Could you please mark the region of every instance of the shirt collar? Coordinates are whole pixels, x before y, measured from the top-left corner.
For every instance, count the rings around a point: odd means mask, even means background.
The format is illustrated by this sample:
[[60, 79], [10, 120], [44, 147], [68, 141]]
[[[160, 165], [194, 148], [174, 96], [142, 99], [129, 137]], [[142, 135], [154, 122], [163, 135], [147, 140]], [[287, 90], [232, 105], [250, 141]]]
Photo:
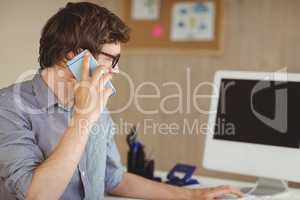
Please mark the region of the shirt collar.
[[55, 107], [57, 106], [62, 108], [65, 110], [70, 111], [71, 109], [72, 108], [68, 108], [59, 103], [59, 102], [56, 96], [43, 79], [41, 75], [41, 70], [39, 70], [34, 77], [32, 83], [33, 81], [33, 91], [36, 97], [37, 101], [38, 102], [42, 109], [47, 110], [50, 108]]

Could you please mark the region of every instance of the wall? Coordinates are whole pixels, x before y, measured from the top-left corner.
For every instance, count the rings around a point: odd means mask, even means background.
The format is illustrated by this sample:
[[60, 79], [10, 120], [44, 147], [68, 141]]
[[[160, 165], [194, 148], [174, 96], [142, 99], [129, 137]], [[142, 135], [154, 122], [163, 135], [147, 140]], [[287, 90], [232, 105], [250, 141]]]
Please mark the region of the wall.
[[[144, 81], [149, 81], [158, 85], [161, 91], [160, 98], [147, 99], [138, 102], [141, 107], [148, 110], [158, 108], [161, 101], [169, 94], [174, 94], [178, 89], [164, 84], [171, 81], [179, 84], [183, 92], [183, 98], [201, 82], [212, 81], [215, 70], [224, 69], [254, 70], [265, 71], [275, 71], [284, 67], [291, 72], [300, 72], [300, 61], [297, 56], [300, 51], [300, 29], [298, 25], [300, 1], [296, 0], [224, 0], [225, 10], [225, 29], [224, 52], [222, 56], [168, 55], [159, 54], [153, 55], [151, 51], [144, 55], [129, 55], [125, 53], [121, 61], [122, 70], [128, 74], [133, 82], [136, 90]], [[151, 151], [159, 169], [168, 170], [176, 163], [181, 162], [193, 164], [198, 166], [197, 174], [239, 179], [251, 179], [253, 178], [204, 170], [201, 166], [204, 138], [203, 134], [192, 134], [182, 135], [184, 120], [192, 125], [194, 121], [203, 123], [207, 122], [207, 115], [198, 112], [189, 100], [183, 99], [183, 113], [167, 114], [161, 111], [152, 115], [143, 114], [133, 101], [128, 108], [120, 113], [112, 114], [116, 124], [121, 124], [125, 121], [129, 123], [140, 123], [139, 131], [140, 137], [147, 146], [147, 152]], [[23, 72], [28, 69], [37, 68], [38, 42], [41, 29], [46, 20], [60, 7], [65, 5], [66, 0], [45, 1], [31, 0], [21, 5], [18, 0], [6, 1], [1, 0], [0, 15], [0, 42], [1, 46], [0, 53], [0, 86], [2, 87], [11, 83]], [[123, 76], [113, 78], [114, 83], [118, 90], [118, 95], [110, 100], [109, 107], [113, 110], [127, 103], [130, 96], [129, 83]], [[143, 124], [150, 125], [154, 123], [169, 125], [175, 123], [182, 125], [178, 134], [160, 134], [157, 129], [147, 128]], [[127, 147], [125, 141], [126, 128], [121, 125], [117, 140], [124, 163], [125, 162]], [[107, 0], [105, 1], [94, 1], [106, 6], [121, 15], [121, 0]], [[141, 93], [152, 94], [156, 92], [153, 87], [141, 87]], [[168, 109], [174, 109], [178, 103], [177, 99], [168, 99]], [[207, 111], [209, 99], [203, 100], [196, 104]], [[211, 91], [211, 87], [202, 87], [199, 93], [208, 95]], [[220, 159], [226, 159], [227, 155], [223, 155], [220, 151]], [[190, 79], [191, 89], [187, 89], [189, 83]]]

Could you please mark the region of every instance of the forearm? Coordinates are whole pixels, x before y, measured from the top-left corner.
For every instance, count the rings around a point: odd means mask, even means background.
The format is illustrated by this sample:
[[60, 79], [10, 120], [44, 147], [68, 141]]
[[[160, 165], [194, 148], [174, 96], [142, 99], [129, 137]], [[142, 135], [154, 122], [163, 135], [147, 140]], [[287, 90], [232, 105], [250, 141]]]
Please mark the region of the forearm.
[[32, 182], [29, 190], [27, 196], [27, 200], [44, 199], [42, 200], [51, 199], [57, 199], [61, 196], [73, 175], [76, 168], [84, 151], [86, 144], [88, 140], [89, 129], [87, 124], [85, 124], [85, 127], [80, 127], [81, 123], [84, 119], [79, 116], [76, 116], [72, 119], [73, 121], [69, 127], [65, 132], [61, 140], [51, 155], [39, 166], [34, 170]]
[[145, 199], [191, 199], [191, 193], [188, 189], [173, 186], [153, 181], [128, 173], [125, 173], [122, 182], [110, 193], [113, 195], [128, 197], [138, 198]]

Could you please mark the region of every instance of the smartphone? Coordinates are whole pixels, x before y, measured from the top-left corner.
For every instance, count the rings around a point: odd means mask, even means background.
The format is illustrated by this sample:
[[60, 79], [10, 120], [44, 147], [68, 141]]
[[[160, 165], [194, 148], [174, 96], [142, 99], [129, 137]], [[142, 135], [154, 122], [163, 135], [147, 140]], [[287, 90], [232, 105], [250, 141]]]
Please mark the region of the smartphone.
[[[88, 51], [89, 50], [85, 50], [83, 51], [74, 57], [74, 58], [67, 62], [67, 64], [69, 67], [74, 76], [77, 80], [80, 80], [81, 74], [81, 70], [83, 62], [83, 58], [84, 56]], [[90, 76], [92, 75], [98, 66], [97, 60], [90, 54], [90, 58], [89, 62], [90, 66], [89, 67], [90, 72]], [[109, 80], [105, 86], [107, 88], [112, 88], [113, 92], [111, 96], [115, 95], [116, 94], [116, 90], [112, 84]]]

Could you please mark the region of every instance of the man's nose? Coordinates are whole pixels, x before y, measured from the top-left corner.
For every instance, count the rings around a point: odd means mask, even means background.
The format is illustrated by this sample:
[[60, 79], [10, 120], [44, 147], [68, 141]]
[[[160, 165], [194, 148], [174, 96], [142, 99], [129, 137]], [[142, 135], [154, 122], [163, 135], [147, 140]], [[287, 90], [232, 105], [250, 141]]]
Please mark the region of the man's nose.
[[113, 69], [112, 67], [112, 72], [115, 73], [120, 73], [119, 68], [119, 64], [117, 64]]

